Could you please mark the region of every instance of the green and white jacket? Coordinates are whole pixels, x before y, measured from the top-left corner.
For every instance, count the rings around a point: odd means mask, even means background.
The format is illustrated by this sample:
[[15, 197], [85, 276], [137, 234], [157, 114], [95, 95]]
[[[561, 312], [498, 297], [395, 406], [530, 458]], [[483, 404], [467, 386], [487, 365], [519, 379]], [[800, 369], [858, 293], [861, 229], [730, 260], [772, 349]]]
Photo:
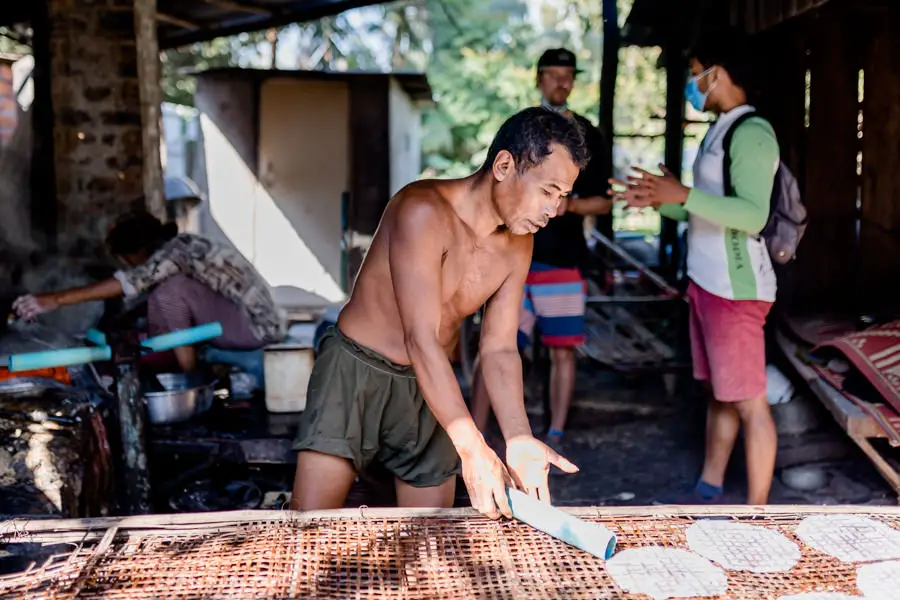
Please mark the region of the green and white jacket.
[[723, 139], [729, 127], [740, 115], [755, 109], [745, 104], [721, 115], [706, 135], [693, 167], [694, 185], [684, 205], [663, 205], [660, 210], [663, 215], [675, 219], [688, 221], [688, 239], [687, 274], [694, 283], [711, 294], [734, 300], [757, 300], [774, 302], [777, 288], [776, 278], [765, 242], [758, 235], [767, 222], [773, 185], [780, 158], [779, 147], [772, 126], [760, 116], [748, 119], [735, 130], [731, 143], [731, 180], [736, 196], [725, 196], [723, 177]]

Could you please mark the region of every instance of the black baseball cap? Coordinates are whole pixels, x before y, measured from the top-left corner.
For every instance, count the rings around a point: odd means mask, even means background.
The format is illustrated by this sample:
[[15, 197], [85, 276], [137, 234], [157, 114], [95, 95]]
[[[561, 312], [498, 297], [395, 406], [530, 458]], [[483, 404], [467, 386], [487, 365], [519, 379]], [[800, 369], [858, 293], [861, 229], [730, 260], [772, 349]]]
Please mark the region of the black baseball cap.
[[547, 67], [566, 67], [574, 69], [576, 73], [583, 72], [577, 68], [576, 57], [574, 53], [564, 48], [557, 48], [545, 51], [538, 60], [537, 67], [538, 72]]

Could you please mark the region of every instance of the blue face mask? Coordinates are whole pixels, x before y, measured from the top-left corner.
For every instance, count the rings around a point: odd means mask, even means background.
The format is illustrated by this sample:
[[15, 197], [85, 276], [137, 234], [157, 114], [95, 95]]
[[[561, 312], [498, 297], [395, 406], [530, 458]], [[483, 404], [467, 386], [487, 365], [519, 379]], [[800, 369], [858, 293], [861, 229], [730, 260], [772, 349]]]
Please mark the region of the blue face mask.
[[710, 86], [704, 94], [699, 88], [699, 80], [710, 73], [712, 69], [707, 70], [689, 79], [685, 87], [685, 97], [694, 109], [701, 112], [704, 111], [709, 94], [715, 86], [715, 82]]

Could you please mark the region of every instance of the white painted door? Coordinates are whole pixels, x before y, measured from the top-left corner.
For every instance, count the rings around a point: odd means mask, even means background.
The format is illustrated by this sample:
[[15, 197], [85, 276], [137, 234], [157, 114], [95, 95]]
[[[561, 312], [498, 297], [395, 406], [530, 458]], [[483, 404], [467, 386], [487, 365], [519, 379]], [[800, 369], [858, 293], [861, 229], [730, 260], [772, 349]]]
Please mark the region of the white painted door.
[[311, 302], [310, 293], [329, 302], [340, 302], [345, 298], [341, 288], [341, 197], [349, 186], [349, 92], [345, 82], [277, 78], [264, 81], [261, 91], [260, 115], [259, 164], [260, 174], [255, 213], [255, 265], [275, 289], [276, 299], [281, 305], [302, 306]]

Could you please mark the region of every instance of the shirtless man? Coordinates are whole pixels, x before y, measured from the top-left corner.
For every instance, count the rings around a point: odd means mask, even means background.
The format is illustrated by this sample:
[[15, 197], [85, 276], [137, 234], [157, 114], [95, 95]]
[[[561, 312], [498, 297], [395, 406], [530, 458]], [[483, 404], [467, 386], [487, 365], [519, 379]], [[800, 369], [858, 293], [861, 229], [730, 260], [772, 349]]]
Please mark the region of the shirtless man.
[[[516, 340], [524, 285], [531, 258], [534, 233], [554, 216], [588, 158], [582, 133], [573, 120], [543, 108], [529, 108], [511, 117], [498, 131], [481, 169], [465, 179], [415, 182], [399, 192], [388, 205], [337, 326], [321, 341], [295, 446], [299, 453], [291, 508], [298, 510], [341, 508], [356, 475], [376, 461], [394, 474], [398, 503], [401, 507], [449, 507], [453, 505], [456, 475], [461, 471], [474, 507], [490, 518], [511, 517], [505, 488], [515, 486], [549, 503], [547, 480], [550, 463], [571, 474], [579, 469], [533, 437], [524, 406], [522, 370]], [[485, 385], [507, 444], [506, 466], [488, 446], [470, 415], [448, 358], [456, 343], [462, 320], [487, 302], [480, 346]]]

